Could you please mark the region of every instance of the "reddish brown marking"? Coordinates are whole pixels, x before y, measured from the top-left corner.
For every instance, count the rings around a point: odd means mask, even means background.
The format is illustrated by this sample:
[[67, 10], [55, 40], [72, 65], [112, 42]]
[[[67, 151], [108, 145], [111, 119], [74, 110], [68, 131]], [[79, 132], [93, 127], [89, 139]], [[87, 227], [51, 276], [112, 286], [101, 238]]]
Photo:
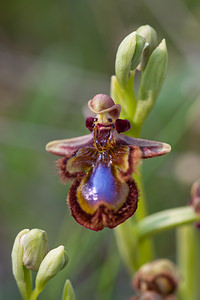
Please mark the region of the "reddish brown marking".
[[128, 159], [128, 163], [129, 167], [127, 171], [125, 172], [120, 172], [121, 178], [124, 178], [122, 179], [126, 180], [132, 176], [132, 175], [136, 170], [141, 159], [142, 154], [140, 148], [136, 146], [132, 146], [130, 149], [130, 151]]

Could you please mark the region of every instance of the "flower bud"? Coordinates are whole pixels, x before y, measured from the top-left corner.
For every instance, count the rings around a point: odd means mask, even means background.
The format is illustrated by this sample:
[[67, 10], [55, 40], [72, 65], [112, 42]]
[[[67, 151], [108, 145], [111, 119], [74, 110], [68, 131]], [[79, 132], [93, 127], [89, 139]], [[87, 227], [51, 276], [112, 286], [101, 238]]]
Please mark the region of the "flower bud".
[[167, 64], [167, 52], [166, 43], [164, 39], [163, 39], [161, 43], [159, 45], [153, 52], [149, 59], [147, 66], [142, 75], [140, 87], [138, 94], [138, 100], [146, 100], [150, 98], [151, 96], [153, 102], [157, 97], [160, 91], [165, 76]]
[[31, 291], [31, 282], [32, 284], [31, 277], [31, 272], [25, 268], [24, 269], [23, 262], [23, 248], [21, 244], [21, 240], [25, 234], [26, 235], [29, 231], [29, 229], [25, 229], [20, 232], [19, 233], [15, 239], [15, 241], [13, 247], [11, 256], [12, 258], [12, 268], [13, 274], [17, 283], [19, 290], [21, 294], [24, 299], [28, 299], [30, 295]]
[[23, 263], [26, 267], [27, 268], [33, 271], [38, 271], [40, 265], [43, 259], [47, 253], [48, 252], [48, 248], [47, 235], [45, 231], [38, 229], [32, 229], [22, 237], [20, 242], [23, 247], [24, 251], [23, 252]]
[[143, 293], [147, 291], [154, 291], [160, 295], [165, 296], [173, 294], [176, 290], [178, 285], [179, 279], [178, 273], [175, 265], [170, 261], [166, 259], [160, 259], [146, 264], [141, 267], [138, 271], [134, 277], [133, 285], [135, 289], [139, 290], [142, 294]]
[[53, 277], [65, 267], [68, 261], [68, 258], [63, 246], [60, 246], [56, 248], [49, 251], [45, 257], [40, 265], [38, 272], [36, 277], [35, 284], [37, 290], [43, 290], [48, 281]]
[[142, 74], [141, 81], [139, 89], [137, 98], [138, 100], [135, 114], [134, 118], [134, 122], [137, 126], [141, 126], [151, 109], [152, 109], [160, 91], [164, 80], [167, 66], [167, 52], [166, 43], [164, 39], [159, 45], [153, 52], [150, 57], [146, 67]]
[[71, 283], [70, 280], [66, 280], [64, 287], [62, 296], [62, 300], [74, 300], [76, 299], [74, 291]]
[[143, 50], [145, 46], [145, 39], [134, 31], [125, 38], [121, 43], [118, 48], [116, 56], [115, 69], [116, 76], [120, 85], [124, 87], [126, 87], [128, 83], [130, 71], [135, 69], [139, 63], [140, 63]]
[[140, 64], [138, 65], [137, 69], [141, 71], [145, 69], [146, 65], [151, 54], [156, 47], [157, 47], [158, 43], [156, 31], [150, 26], [148, 25], [144, 25], [140, 27], [139, 27], [136, 32], [145, 39], [146, 43], [145, 42], [145, 47], [142, 56], [142, 60]]

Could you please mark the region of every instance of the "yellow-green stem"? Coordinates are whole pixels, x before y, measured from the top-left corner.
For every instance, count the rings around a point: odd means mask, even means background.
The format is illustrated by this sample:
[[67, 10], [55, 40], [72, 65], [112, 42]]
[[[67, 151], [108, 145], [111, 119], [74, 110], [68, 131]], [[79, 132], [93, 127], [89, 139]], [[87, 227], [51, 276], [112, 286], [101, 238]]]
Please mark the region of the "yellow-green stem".
[[[140, 222], [143, 219], [147, 216], [147, 209], [145, 196], [144, 191], [141, 174], [140, 173], [140, 169], [135, 173], [134, 178], [135, 181], [139, 191], [139, 195], [138, 208], [135, 215], [136, 223]], [[143, 265], [145, 263], [154, 259], [155, 254], [154, 245], [152, 239], [152, 238], [147, 236], [145, 239], [138, 241], [139, 259], [139, 266]]]
[[135, 96], [133, 88], [134, 78], [135, 72], [131, 71], [130, 76], [128, 83], [126, 87], [121, 87], [116, 77], [116, 76], [113, 75], [111, 79], [111, 96], [115, 102], [116, 104], [120, 104], [122, 109], [121, 112], [120, 117], [129, 119], [129, 121], [131, 121], [136, 109], [136, 103]]
[[29, 300], [36, 300], [41, 292], [42, 291], [36, 288], [32, 291], [32, 292]]
[[189, 300], [187, 299], [195, 300], [199, 300], [200, 290], [199, 280], [200, 276], [200, 256], [199, 258], [200, 251], [200, 232], [196, 229], [194, 225], [181, 226], [177, 230], [177, 261], [179, 269], [180, 275], [180, 279], [179, 295], [181, 300]]

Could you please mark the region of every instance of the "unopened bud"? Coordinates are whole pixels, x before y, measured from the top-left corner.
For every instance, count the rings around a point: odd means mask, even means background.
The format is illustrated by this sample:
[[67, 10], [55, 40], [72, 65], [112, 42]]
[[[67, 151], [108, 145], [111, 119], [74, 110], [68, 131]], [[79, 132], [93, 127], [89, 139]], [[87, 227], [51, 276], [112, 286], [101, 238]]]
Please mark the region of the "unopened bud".
[[150, 96], [151, 97], [153, 102], [156, 99], [161, 89], [164, 79], [166, 71], [167, 63], [167, 52], [166, 43], [164, 39], [159, 45], [153, 52], [150, 57], [147, 65], [142, 75], [140, 87], [138, 94], [138, 100], [148, 100]]
[[176, 290], [178, 285], [179, 279], [178, 273], [175, 265], [170, 261], [166, 259], [160, 259], [146, 264], [141, 267], [138, 271], [134, 277], [134, 281], [133, 282], [134, 288], [138, 290], [142, 293], [146, 292], [147, 291], [154, 291], [162, 296], [165, 296], [173, 294]]
[[62, 296], [62, 300], [76, 300], [76, 299], [75, 295], [74, 290], [70, 281], [71, 280], [66, 280], [64, 287]]
[[50, 279], [58, 274], [66, 265], [68, 261], [68, 258], [63, 246], [60, 246], [56, 248], [49, 251], [45, 257], [40, 265], [36, 278], [35, 284], [37, 289], [39, 290], [43, 290], [45, 286]]
[[134, 31], [130, 34], [123, 40], [119, 46], [116, 56], [115, 69], [116, 76], [119, 83], [121, 86], [126, 87], [128, 83], [130, 71], [135, 69], [137, 67], [141, 60], [142, 53], [144, 49], [145, 45], [145, 39]]
[[47, 253], [48, 252], [48, 248], [47, 235], [45, 231], [38, 229], [33, 229], [29, 231], [29, 232], [22, 236], [20, 242], [23, 247], [24, 251], [23, 252], [23, 263], [26, 267], [27, 268], [33, 271], [38, 271], [40, 265], [43, 259]]
[[140, 64], [138, 65], [137, 69], [141, 71], [145, 69], [146, 65], [151, 54], [156, 47], [157, 47], [158, 43], [156, 31], [150, 26], [148, 25], [144, 25], [140, 27], [139, 27], [136, 32], [145, 39], [145, 47], [142, 56], [142, 60]]
[[11, 256], [12, 258], [12, 268], [13, 274], [17, 283], [19, 290], [21, 294], [24, 299], [28, 299], [30, 295], [31, 291], [31, 273], [30, 271], [25, 269], [23, 265], [23, 248], [21, 244], [21, 240], [23, 236], [27, 234], [29, 231], [29, 229], [25, 229], [20, 232], [19, 233], [15, 239], [13, 247]]
[[167, 52], [166, 43], [164, 39], [155, 50], [154, 50], [149, 59], [147, 65], [145, 69], [142, 73], [140, 85], [137, 98], [138, 99], [137, 104], [136, 111], [134, 117], [134, 123], [138, 126], [142, 125], [149, 112], [150, 112], [154, 105], [162, 86], [165, 77], [167, 66]]

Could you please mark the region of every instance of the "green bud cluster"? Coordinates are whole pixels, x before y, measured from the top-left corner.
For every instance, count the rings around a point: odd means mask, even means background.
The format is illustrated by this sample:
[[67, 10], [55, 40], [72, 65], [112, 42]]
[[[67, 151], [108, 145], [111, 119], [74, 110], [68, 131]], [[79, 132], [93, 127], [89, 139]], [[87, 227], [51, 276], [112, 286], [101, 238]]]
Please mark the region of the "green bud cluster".
[[[140, 27], [135, 31], [128, 35], [121, 43], [117, 51], [115, 66], [115, 76], [112, 77], [111, 84], [111, 96], [114, 100], [114, 101], [122, 106], [122, 114], [126, 115], [132, 123], [134, 136], [139, 136], [140, 131], [145, 119], [153, 107], [162, 87], [166, 72], [167, 66], [167, 49], [165, 39], [159, 45], [158, 43], [156, 31], [149, 25], [145, 25]], [[134, 78], [136, 70], [141, 71], [141, 78], [137, 96], [135, 96], [134, 87]]]
[[[45, 231], [38, 229], [23, 229], [17, 236], [14, 243], [11, 256], [12, 258], [12, 266], [13, 274], [17, 283], [20, 292], [23, 299], [28, 300], [35, 300], [42, 291], [51, 278], [55, 277], [66, 265], [68, 261], [67, 253], [62, 245], [48, 252], [48, 244], [47, 235]], [[70, 292], [67, 292], [68, 297], [62, 298], [69, 300], [75, 300], [75, 295], [73, 298], [73, 290], [71, 286], [69, 280], [67, 283], [67, 289]], [[37, 272], [35, 282], [35, 287], [32, 291], [32, 275], [31, 271]]]

